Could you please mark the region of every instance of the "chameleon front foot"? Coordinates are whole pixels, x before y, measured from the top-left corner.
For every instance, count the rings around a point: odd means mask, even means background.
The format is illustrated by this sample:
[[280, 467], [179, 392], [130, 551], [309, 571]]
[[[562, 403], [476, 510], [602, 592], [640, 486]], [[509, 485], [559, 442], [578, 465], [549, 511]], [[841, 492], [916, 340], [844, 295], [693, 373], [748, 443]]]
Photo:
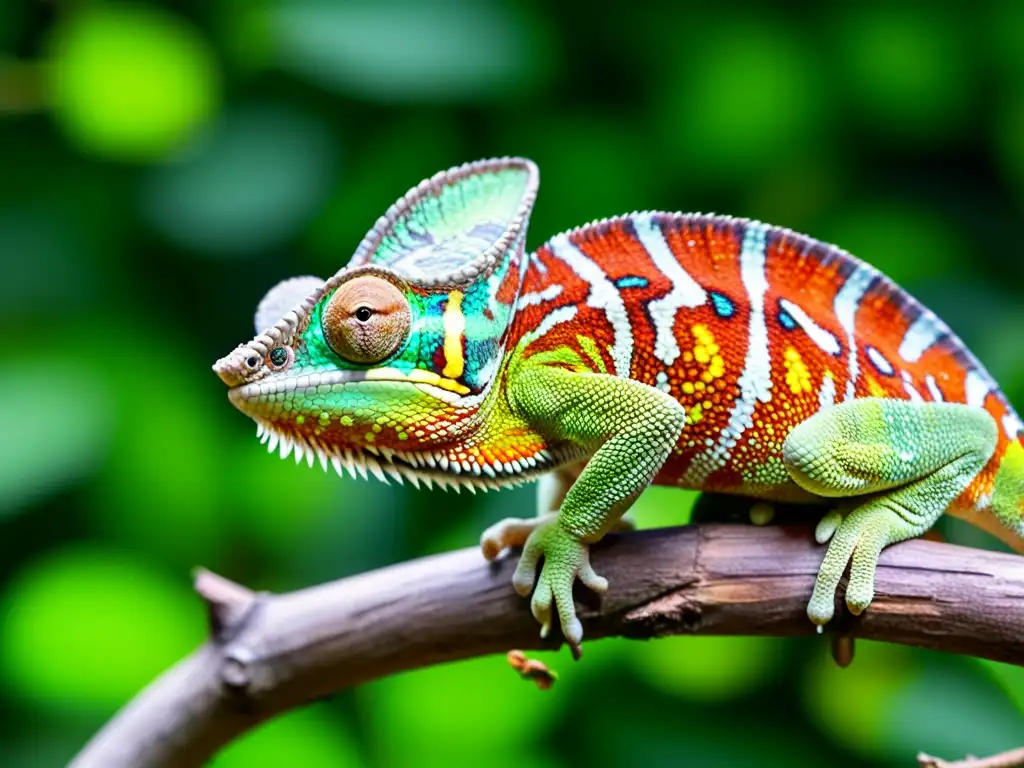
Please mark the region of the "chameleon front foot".
[[522, 547], [536, 528], [542, 524], [551, 521], [557, 516], [557, 512], [552, 512], [532, 518], [522, 518], [508, 517], [486, 528], [481, 535], [480, 544], [483, 555], [489, 561], [493, 561], [503, 550], [511, 548]]
[[[492, 562], [505, 549], [523, 547], [531, 533], [542, 524], [549, 522], [557, 517], [557, 511], [530, 518], [507, 517], [485, 529], [481, 535], [480, 546], [485, 559]], [[618, 519], [611, 528], [611, 532], [627, 532], [635, 530], [636, 524], [628, 514]]]
[[[608, 581], [594, 572], [589, 559], [589, 546], [565, 530], [556, 519], [538, 523], [527, 538], [523, 552], [513, 577], [513, 586], [520, 595], [527, 596], [532, 592], [531, 611], [541, 626], [540, 637], [547, 637], [551, 630], [553, 609], [557, 615], [563, 635], [573, 649], [574, 655], [578, 656], [583, 633], [582, 625], [576, 615], [573, 597], [573, 586], [577, 578], [586, 586], [600, 594], [607, 590]], [[537, 566], [542, 557], [543, 561], [539, 578], [536, 573]]]

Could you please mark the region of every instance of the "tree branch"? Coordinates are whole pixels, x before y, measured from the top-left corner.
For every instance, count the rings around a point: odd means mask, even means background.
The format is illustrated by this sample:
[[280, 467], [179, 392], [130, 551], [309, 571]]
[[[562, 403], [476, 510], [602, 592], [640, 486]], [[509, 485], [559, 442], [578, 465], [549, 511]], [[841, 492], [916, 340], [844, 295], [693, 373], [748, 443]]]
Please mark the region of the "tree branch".
[[[72, 764], [75, 768], [200, 766], [219, 748], [268, 717], [315, 699], [399, 671], [518, 648], [555, 648], [559, 640], [541, 641], [526, 602], [512, 591], [510, 581], [516, 557], [488, 565], [476, 549], [466, 549], [398, 565], [285, 595], [258, 594], [202, 570], [195, 583], [210, 609], [212, 639], [141, 692], [90, 742]], [[646, 638], [672, 634], [762, 635], [789, 636], [813, 633], [804, 611], [823, 552], [806, 528], [703, 525], [608, 536], [594, 551], [594, 566], [612, 586], [602, 601], [581, 592], [578, 602], [587, 640], [610, 636]], [[875, 603], [858, 619], [841, 609], [829, 629], [850, 635], [1024, 664], [1024, 557], [916, 540], [886, 549], [878, 566]]]

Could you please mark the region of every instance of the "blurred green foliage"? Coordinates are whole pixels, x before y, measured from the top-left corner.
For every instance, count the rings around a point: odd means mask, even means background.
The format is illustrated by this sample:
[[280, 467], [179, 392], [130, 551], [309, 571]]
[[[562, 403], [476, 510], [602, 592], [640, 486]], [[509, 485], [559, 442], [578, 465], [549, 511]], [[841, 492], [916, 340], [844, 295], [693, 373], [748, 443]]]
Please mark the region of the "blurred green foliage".
[[[252, 310], [265, 289], [285, 275], [336, 271], [377, 216], [411, 185], [438, 170], [485, 155], [524, 154], [538, 161], [544, 179], [532, 227], [534, 246], [563, 228], [634, 209], [712, 210], [760, 218], [839, 243], [890, 273], [957, 328], [1019, 405], [1024, 404], [1024, 261], [1019, 230], [1024, 199], [1024, 5], [1014, 0], [953, 4], [867, 2], [836, 9], [806, 2], [789, 15], [767, 5], [740, 9], [693, 3], [612, 7], [503, 0], [261, 0], [41, 3], [13, 0], [0, 5], [0, 321], [21, 340], [0, 357], [0, 753], [10, 768], [63, 764], [122, 703], [198, 643], [204, 632], [202, 608], [190, 592], [189, 569], [199, 563], [259, 589], [286, 590], [472, 542], [485, 523], [531, 509], [529, 489], [469, 498], [346, 481], [267, 456], [208, 368], [214, 359], [250, 335]], [[1009, 748], [1024, 740], [1024, 671], [997, 664], [860, 642], [852, 669], [836, 669], [822, 641], [748, 638], [675, 638], [642, 643], [609, 640], [588, 645], [585, 663], [542, 653], [562, 678], [547, 694], [519, 681], [499, 656], [384, 679], [273, 721], [218, 755], [216, 766], [513, 765], [907, 765], [919, 749], [952, 757]], [[646, 526], [685, 523], [694, 494], [653, 488], [637, 504]], [[987, 538], [946, 521], [948, 536], [986, 547]]]

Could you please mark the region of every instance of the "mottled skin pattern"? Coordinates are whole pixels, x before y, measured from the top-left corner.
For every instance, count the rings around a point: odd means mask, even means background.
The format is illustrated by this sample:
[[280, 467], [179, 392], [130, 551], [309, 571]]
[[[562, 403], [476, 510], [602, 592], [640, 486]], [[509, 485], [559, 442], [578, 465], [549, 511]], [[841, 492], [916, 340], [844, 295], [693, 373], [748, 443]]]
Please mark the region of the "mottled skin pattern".
[[819, 627], [831, 619], [837, 583], [850, 565], [846, 603], [857, 614], [871, 603], [877, 557], [884, 546], [925, 532], [944, 511], [959, 515], [1024, 551], [1024, 441], [1020, 421], [989, 375], [946, 325], [878, 272], [843, 251], [786, 230], [721, 216], [636, 213], [558, 235], [531, 255], [524, 250], [528, 217], [536, 194], [537, 169], [527, 160], [505, 158], [454, 168], [419, 185], [391, 208], [361, 243], [349, 265], [327, 281], [306, 277], [277, 285], [259, 306], [256, 337], [215, 364], [234, 404], [255, 419], [270, 449], [365, 475], [485, 489], [539, 478], [537, 518], [506, 520], [485, 531], [480, 542], [488, 559], [513, 546], [524, 547], [513, 581], [547, 634], [556, 614], [565, 637], [576, 647], [583, 636], [571, 595], [576, 578], [599, 593], [609, 586], [589, 565], [589, 546], [617, 526], [637, 496], [651, 483], [738, 494], [761, 500], [836, 504], [816, 528], [818, 542], [830, 542], [807, 611]]

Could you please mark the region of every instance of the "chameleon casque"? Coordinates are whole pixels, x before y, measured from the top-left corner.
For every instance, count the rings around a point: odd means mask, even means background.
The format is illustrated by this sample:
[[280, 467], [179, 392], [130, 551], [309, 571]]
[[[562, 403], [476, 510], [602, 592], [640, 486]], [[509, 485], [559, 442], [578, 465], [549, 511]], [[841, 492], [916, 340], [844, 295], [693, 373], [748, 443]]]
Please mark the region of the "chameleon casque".
[[576, 651], [583, 635], [571, 594], [576, 579], [600, 594], [609, 586], [589, 565], [589, 546], [617, 525], [634, 500], [651, 482], [781, 502], [834, 502], [814, 534], [827, 548], [807, 610], [819, 628], [832, 618], [838, 582], [850, 564], [846, 603], [857, 614], [872, 601], [875, 567], [882, 547], [924, 533], [944, 511], [964, 518], [1024, 552], [1024, 434], [1021, 421], [988, 373], [945, 323], [875, 269], [834, 246], [755, 221], [720, 216], [646, 212], [600, 221], [556, 236], [532, 254], [525, 251], [527, 226], [540, 179], [535, 164], [522, 158], [501, 158], [455, 167], [420, 183], [387, 211], [359, 245], [350, 263], [328, 280], [300, 276], [273, 287], [256, 310], [257, 336], [214, 364], [233, 404], [253, 419], [270, 450], [365, 476], [486, 489], [539, 479], [537, 518], [505, 520], [484, 532], [480, 545], [489, 560], [508, 547], [524, 547], [513, 581], [547, 635], [555, 612], [565, 637]]

